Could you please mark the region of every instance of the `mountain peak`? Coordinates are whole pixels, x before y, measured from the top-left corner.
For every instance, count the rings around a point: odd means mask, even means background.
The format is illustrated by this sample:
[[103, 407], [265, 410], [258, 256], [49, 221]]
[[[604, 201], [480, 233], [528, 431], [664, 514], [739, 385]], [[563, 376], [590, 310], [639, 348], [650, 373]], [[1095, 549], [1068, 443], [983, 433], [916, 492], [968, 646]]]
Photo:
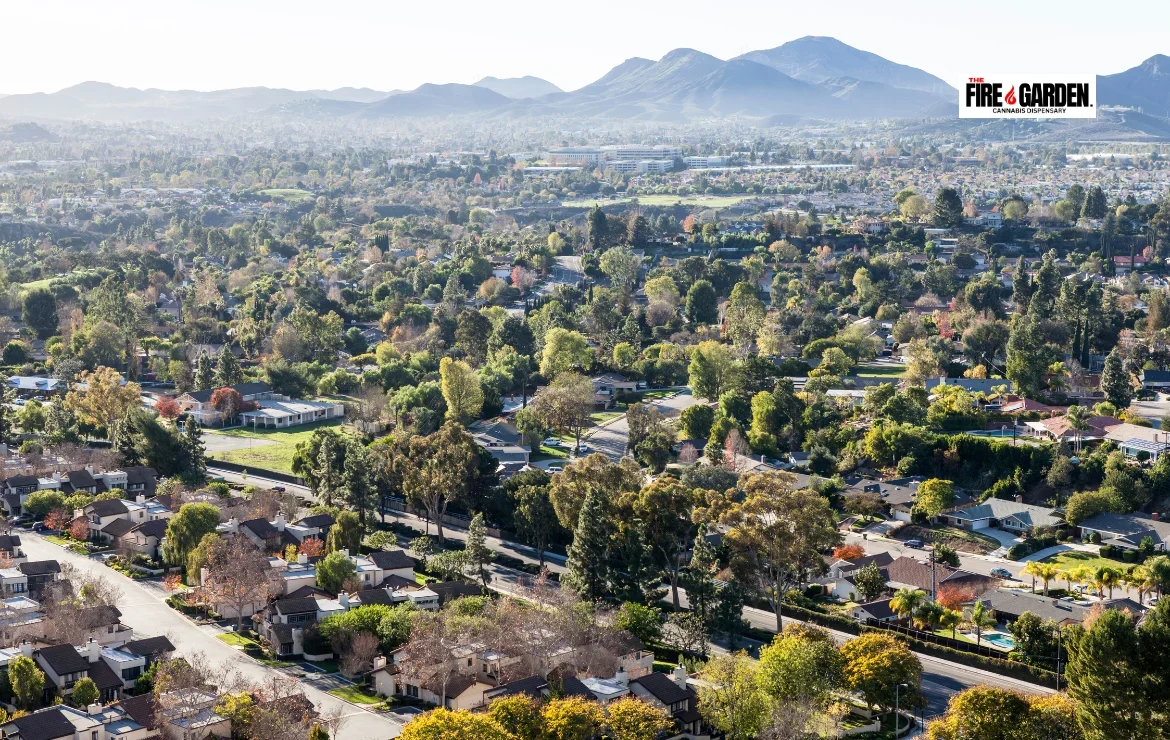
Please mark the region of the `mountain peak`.
[[544, 79], [529, 75], [521, 77], [509, 78], [499, 78], [492, 76], [486, 76], [473, 84], [478, 87], [486, 88], [512, 99], [534, 98], [549, 94], [563, 92], [558, 86]]

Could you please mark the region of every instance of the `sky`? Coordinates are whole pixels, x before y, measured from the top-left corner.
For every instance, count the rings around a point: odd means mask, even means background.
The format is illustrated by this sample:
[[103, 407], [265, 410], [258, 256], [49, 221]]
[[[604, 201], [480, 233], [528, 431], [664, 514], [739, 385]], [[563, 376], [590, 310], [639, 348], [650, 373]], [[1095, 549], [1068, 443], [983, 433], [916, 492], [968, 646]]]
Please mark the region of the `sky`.
[[128, 87], [207, 90], [260, 85], [298, 89], [369, 87], [380, 90], [411, 89], [425, 82], [473, 82], [483, 77], [540, 76], [567, 90], [583, 86], [631, 56], [656, 59], [677, 47], [690, 47], [726, 59], [750, 50], [771, 48], [804, 35], [826, 35], [900, 63], [922, 68], [956, 86], [968, 76], [998, 73], [1113, 73], [1132, 67], [1155, 53], [1170, 53], [1170, 3], [1145, 0], [1124, 3], [1113, 12], [1098, 2], [1034, 0], [987, 0], [979, 4], [910, 0], [890, 4], [849, 0], [792, 3], [785, 0], [677, 0], [507, 1], [299, 0], [0, 0], [0, 17], [7, 32], [0, 47], [0, 94], [52, 92], [90, 79]]

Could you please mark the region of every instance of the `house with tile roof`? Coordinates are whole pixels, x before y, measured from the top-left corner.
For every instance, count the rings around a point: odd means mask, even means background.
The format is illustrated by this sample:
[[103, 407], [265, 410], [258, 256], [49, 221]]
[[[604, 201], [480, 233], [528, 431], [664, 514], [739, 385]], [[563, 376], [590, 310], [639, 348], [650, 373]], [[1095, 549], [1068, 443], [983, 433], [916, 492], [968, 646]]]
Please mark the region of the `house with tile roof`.
[[1039, 527], [1054, 527], [1064, 524], [1064, 511], [1060, 509], [1025, 504], [1021, 501], [992, 498], [983, 502], [945, 511], [939, 516], [945, 523], [973, 531], [990, 528], [998, 528], [1012, 533], [1025, 534]]

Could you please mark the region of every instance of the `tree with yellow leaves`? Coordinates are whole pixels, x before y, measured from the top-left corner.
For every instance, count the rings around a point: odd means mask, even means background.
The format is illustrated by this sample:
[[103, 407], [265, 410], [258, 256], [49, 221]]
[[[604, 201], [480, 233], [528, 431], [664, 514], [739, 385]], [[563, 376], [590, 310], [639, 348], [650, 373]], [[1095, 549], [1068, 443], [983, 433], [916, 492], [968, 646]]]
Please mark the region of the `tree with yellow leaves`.
[[480, 714], [473, 714], [465, 710], [452, 711], [445, 709], [435, 709], [415, 719], [405, 726], [401, 735], [402, 740], [513, 740], [511, 735], [489, 716]]
[[66, 397], [65, 402], [66, 407], [75, 412], [80, 420], [89, 424], [111, 430], [118, 421], [126, 416], [140, 404], [140, 386], [135, 383], [125, 383], [120, 373], [111, 367], [98, 367], [92, 372], [83, 372], [78, 379], [79, 389], [71, 390]]
[[551, 701], [545, 705], [542, 714], [545, 737], [549, 740], [591, 740], [597, 735], [605, 720], [602, 710], [597, 703], [580, 697], [570, 697]]
[[665, 711], [632, 696], [629, 696], [610, 703], [606, 711], [607, 715], [606, 724], [608, 731], [607, 736], [613, 740], [654, 740], [674, 724]]
[[446, 420], [465, 424], [477, 418], [483, 405], [484, 396], [478, 375], [465, 362], [444, 356], [440, 363], [441, 390], [447, 405]]

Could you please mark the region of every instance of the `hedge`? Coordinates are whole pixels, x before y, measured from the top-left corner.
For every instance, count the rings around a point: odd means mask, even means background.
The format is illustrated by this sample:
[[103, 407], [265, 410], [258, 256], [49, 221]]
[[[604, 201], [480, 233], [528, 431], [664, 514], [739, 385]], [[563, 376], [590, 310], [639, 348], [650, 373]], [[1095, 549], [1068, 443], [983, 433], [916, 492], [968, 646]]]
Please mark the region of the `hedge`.
[[980, 655], [920, 641], [898, 633], [873, 627], [864, 626], [860, 628], [862, 632], [880, 632], [893, 635], [907, 643], [912, 650], [934, 657], [980, 669], [1040, 685], [1055, 686], [1056, 677], [1054, 673], [1021, 662], [1004, 659], [991, 658]]

